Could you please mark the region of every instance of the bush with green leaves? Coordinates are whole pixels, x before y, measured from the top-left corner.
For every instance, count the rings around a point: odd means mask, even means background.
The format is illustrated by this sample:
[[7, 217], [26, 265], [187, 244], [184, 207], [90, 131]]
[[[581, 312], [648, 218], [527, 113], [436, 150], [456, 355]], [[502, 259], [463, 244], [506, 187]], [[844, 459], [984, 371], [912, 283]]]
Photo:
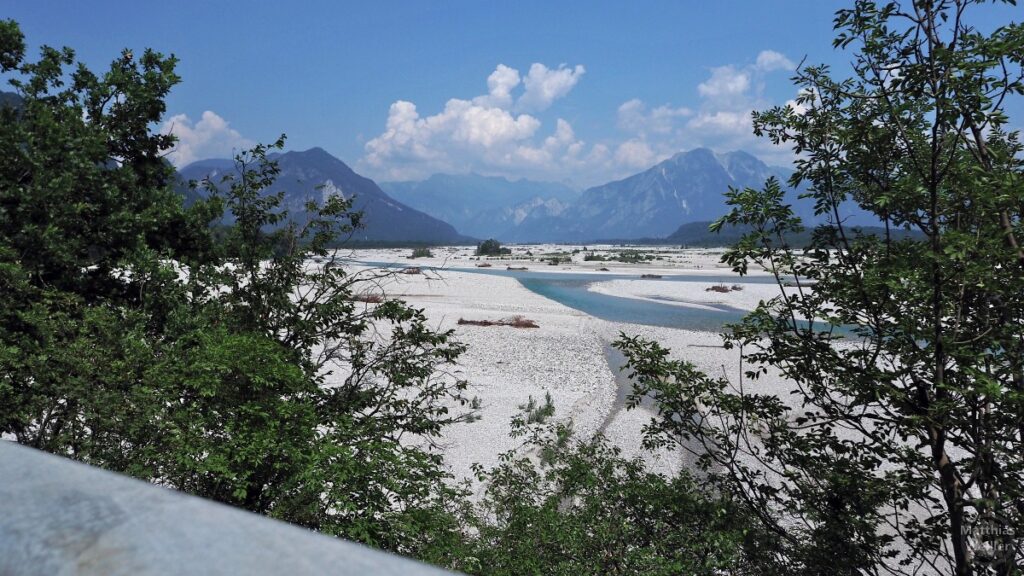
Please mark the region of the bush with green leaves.
[[526, 424], [544, 423], [555, 414], [555, 407], [550, 392], [545, 391], [544, 404], [538, 404], [531, 394], [525, 404], [519, 405], [519, 409], [523, 412]]
[[524, 438], [524, 447], [502, 454], [500, 464], [489, 471], [477, 466], [477, 472], [487, 488], [481, 500], [474, 506], [464, 547], [453, 567], [469, 573], [498, 575], [535, 574], [579, 575], [584, 574], [718, 574], [740, 566], [745, 543], [753, 540], [731, 501], [703, 490], [695, 479], [685, 472], [670, 476], [649, 472], [641, 459], [627, 459], [601, 435], [582, 440], [565, 424], [530, 425], [520, 416], [513, 428], [513, 436]]
[[[163, 99], [177, 81], [174, 59], [149, 51], [137, 56], [127, 50], [100, 76], [83, 67], [66, 72], [74, 60], [73, 50], [43, 47], [38, 62], [25, 62], [25, 41], [16, 22], [0, 21], [0, 70], [17, 93], [12, 105], [0, 107], [0, 288], [4, 293], [4, 305], [0, 309], [0, 430], [31, 446], [92, 460], [97, 442], [104, 444], [111, 428], [123, 425], [115, 410], [135, 388], [121, 378], [146, 364], [136, 356], [148, 353], [150, 336], [164, 331], [172, 304], [145, 298], [173, 283], [175, 273], [160, 262], [170, 259], [189, 265], [211, 257], [213, 246], [206, 227], [216, 210], [204, 203], [187, 212], [169, 186], [175, 171], [160, 157], [174, 141], [168, 136], [149, 133], [164, 111]], [[118, 454], [117, 445], [104, 445], [104, 453]]]
[[425, 247], [418, 247], [414, 248], [410, 256], [411, 259], [422, 258], [429, 258], [434, 257], [430, 249]]
[[507, 248], [503, 248], [497, 240], [493, 239], [488, 239], [479, 244], [475, 252], [475, 255], [480, 256], [497, 256], [511, 254], [511, 250]]

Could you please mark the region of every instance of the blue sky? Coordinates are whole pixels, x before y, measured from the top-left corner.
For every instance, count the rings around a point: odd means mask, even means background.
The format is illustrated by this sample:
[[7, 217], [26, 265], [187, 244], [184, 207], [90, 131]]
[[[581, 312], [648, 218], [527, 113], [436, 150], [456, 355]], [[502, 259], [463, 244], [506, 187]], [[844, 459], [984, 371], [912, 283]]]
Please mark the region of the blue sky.
[[[30, 44], [70, 45], [94, 69], [101, 68], [124, 48], [152, 48], [179, 56], [182, 81], [168, 100], [168, 128], [182, 139], [172, 158], [178, 164], [205, 157], [228, 155], [235, 149], [287, 133], [289, 149], [321, 146], [362, 173], [379, 180], [420, 178], [435, 172], [475, 172], [592, 184], [637, 172], [678, 151], [704, 145], [719, 150], [746, 149], [773, 163], [785, 163], [789, 154], [751, 136], [748, 111], [786, 102], [796, 95], [789, 78], [796, 62], [829, 63], [842, 70], [851, 56], [831, 49], [833, 12], [850, 3], [821, 0], [630, 1], [577, 3], [523, 0], [502, 3], [477, 1], [257, 2], [74, 2], [1, 0], [2, 14], [20, 22]], [[1009, 20], [1018, 8], [1007, 8], [988, 16], [989, 23]]]

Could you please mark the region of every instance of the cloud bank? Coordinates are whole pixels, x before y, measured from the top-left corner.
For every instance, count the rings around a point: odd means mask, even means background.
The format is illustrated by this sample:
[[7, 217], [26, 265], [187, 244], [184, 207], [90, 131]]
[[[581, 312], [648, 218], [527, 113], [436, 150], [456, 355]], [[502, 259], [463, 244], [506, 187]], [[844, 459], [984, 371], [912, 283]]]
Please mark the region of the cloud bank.
[[361, 164], [380, 179], [408, 179], [421, 178], [435, 172], [458, 172], [474, 171], [526, 175], [534, 177], [553, 177], [557, 167], [577, 165], [582, 161], [583, 142], [577, 139], [572, 126], [564, 118], [556, 118], [553, 129], [542, 130], [542, 122], [535, 114], [547, 110], [557, 101], [567, 96], [585, 73], [583, 65], [550, 67], [534, 62], [524, 76], [516, 69], [500, 63], [487, 78], [488, 93], [468, 99], [450, 98], [442, 110], [434, 114], [422, 115], [414, 102], [399, 100], [390, 105], [384, 132], [367, 142]]
[[755, 110], [767, 108], [773, 104], [764, 97], [765, 84], [769, 76], [781, 77], [781, 72], [792, 72], [796, 67], [793, 61], [777, 51], [763, 49], [750, 65], [731, 64], [710, 68], [708, 77], [697, 85], [696, 90], [699, 100], [693, 108], [664, 105], [651, 109], [638, 99], [627, 101], [619, 107], [617, 124], [627, 137], [617, 148], [615, 156], [625, 162], [647, 160], [649, 165], [665, 159], [679, 151], [700, 147], [709, 147], [720, 151], [742, 149], [750, 152], [771, 163], [787, 163], [793, 159], [789, 149], [776, 147], [765, 139], [756, 138], [752, 132], [751, 113]]
[[[696, 99], [684, 106], [668, 103], [652, 106], [634, 97], [618, 106], [614, 119], [604, 119], [619, 130], [590, 143], [583, 140], [568, 120], [558, 115], [558, 102], [569, 98], [586, 74], [585, 66], [531, 64], [525, 74], [505, 64], [498, 64], [485, 80], [486, 92], [470, 98], [450, 98], [441, 110], [423, 113], [414, 102], [399, 99], [390, 105], [383, 131], [364, 144], [364, 155], [356, 164], [357, 169], [378, 180], [408, 180], [424, 178], [434, 173], [477, 173], [572, 182], [589, 185], [623, 177], [645, 169], [681, 151], [705, 146], [720, 151], [743, 149], [771, 163], [785, 164], [792, 160], [791, 152], [752, 135], [751, 112], [773, 105], [763, 96], [768, 78], [781, 79], [783, 73], [796, 69], [793, 61], [778, 51], [764, 50], [746, 64], [726, 64], [708, 69], [707, 77], [693, 88]], [[183, 113], [168, 118], [159, 130], [177, 136], [177, 146], [166, 155], [177, 168], [203, 158], [227, 157], [254, 144], [213, 111], [205, 111], [196, 122]], [[793, 99], [785, 103], [801, 111]]]
[[359, 168], [381, 181], [419, 179], [438, 172], [459, 173], [470, 172], [591, 183], [621, 177], [645, 169], [677, 152], [703, 146], [721, 150], [743, 149], [780, 164], [791, 160], [790, 153], [752, 135], [751, 112], [772, 105], [764, 97], [765, 82], [769, 76], [781, 77], [781, 72], [794, 70], [796, 66], [784, 53], [764, 49], [748, 64], [728, 64], [708, 69], [708, 77], [694, 87], [695, 101], [687, 105], [663, 104], [651, 106], [636, 97], [620, 104], [613, 122], [620, 132], [589, 144], [579, 137], [569, 121], [555, 114], [559, 101], [568, 99], [587, 71], [583, 65], [549, 67], [541, 63], [532, 63], [526, 73], [501, 63], [486, 78], [487, 92], [473, 97], [449, 99], [440, 111], [422, 112], [413, 101], [400, 100], [391, 104], [383, 132], [366, 142]]
[[173, 134], [178, 140], [174, 149], [167, 154], [168, 161], [179, 168], [199, 159], [232, 157], [234, 153], [252, 146], [253, 142], [247, 139], [230, 127], [227, 121], [212, 111], [204, 111], [199, 120], [194, 123], [186, 114], [178, 114], [167, 119], [160, 128], [160, 133]]

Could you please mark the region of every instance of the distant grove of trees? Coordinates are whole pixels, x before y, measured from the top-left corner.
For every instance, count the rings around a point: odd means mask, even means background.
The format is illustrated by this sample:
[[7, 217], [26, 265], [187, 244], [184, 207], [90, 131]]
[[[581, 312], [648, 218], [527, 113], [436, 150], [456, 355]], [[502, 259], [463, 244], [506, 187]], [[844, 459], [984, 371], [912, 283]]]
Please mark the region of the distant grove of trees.
[[475, 254], [478, 256], [496, 256], [508, 254], [511, 254], [511, 250], [507, 248], [503, 248], [497, 240], [493, 239], [489, 239], [480, 243], [477, 247]]
[[[789, 289], [728, 329], [726, 342], [744, 355], [743, 373], [708, 376], [649, 339], [625, 336], [618, 341], [636, 385], [627, 405], [654, 402], [643, 448], [693, 451], [697, 469], [655, 474], [600, 435], [581, 437], [551, 402], [526, 404], [511, 426], [522, 447], [504, 454], [494, 469], [475, 469], [484, 491], [474, 499], [448, 471], [430, 440], [454, 423], [472, 421], [479, 404], [449, 368], [467, 348], [451, 331], [436, 331], [420, 311], [398, 300], [361, 301], [361, 286], [327, 247], [360, 222], [349, 201], [336, 197], [310, 208], [315, 217], [302, 226], [288, 220], [273, 186], [278, 170], [269, 153], [284, 146], [284, 139], [238, 154], [234, 175], [193, 184], [209, 192], [187, 210], [172, 189], [174, 170], [163, 158], [175, 139], [151, 131], [165, 113], [164, 98], [179, 80], [173, 56], [125, 51], [101, 74], [76, 63], [73, 50], [44, 47], [32, 62], [16, 22], [0, 21], [0, 71], [19, 96], [0, 107], [0, 433], [24, 444], [322, 531], [473, 574], [1017, 574], [1024, 530], [1024, 159], [1003, 103], [1023, 93], [1024, 28], [1015, 23], [984, 32], [970, 26], [975, 2], [943, 0], [880, 3], [859, 0], [836, 14], [836, 47], [852, 50], [853, 77], [835, 80], [826, 66], [804, 66], [797, 73], [797, 104], [754, 114], [755, 133], [798, 153], [792, 185], [805, 184], [819, 215], [831, 217], [799, 251], [785, 239], [807, 234], [772, 179], [761, 189], [727, 190], [730, 211], [715, 226], [743, 232], [724, 260], [738, 272], [764, 267]], [[857, 236], [844, 227], [839, 206], [849, 198], [878, 217], [887, 233]], [[756, 382], [771, 370], [788, 380], [791, 399], [764, 393]], [[493, 239], [479, 244], [478, 255], [508, 253]]]

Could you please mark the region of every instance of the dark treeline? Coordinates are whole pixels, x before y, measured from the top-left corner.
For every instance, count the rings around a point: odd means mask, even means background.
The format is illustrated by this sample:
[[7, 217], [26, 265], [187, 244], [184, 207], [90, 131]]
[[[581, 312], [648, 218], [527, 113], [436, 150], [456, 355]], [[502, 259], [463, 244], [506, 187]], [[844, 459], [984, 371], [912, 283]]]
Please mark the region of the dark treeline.
[[[591, 243], [625, 245], [678, 246], [685, 248], [707, 248], [731, 246], [753, 231], [753, 227], [748, 225], [726, 225], [713, 230], [711, 221], [682, 224], [675, 232], [665, 238], [613, 239], [598, 240]], [[914, 239], [920, 240], [924, 238], [924, 234], [913, 229], [889, 228], [882, 226], [849, 226], [848, 233], [853, 236], [871, 236], [883, 238], [887, 237], [891, 240]], [[807, 248], [815, 244], [815, 228], [801, 228], [788, 231], [781, 236], [786, 245], [795, 248]]]

